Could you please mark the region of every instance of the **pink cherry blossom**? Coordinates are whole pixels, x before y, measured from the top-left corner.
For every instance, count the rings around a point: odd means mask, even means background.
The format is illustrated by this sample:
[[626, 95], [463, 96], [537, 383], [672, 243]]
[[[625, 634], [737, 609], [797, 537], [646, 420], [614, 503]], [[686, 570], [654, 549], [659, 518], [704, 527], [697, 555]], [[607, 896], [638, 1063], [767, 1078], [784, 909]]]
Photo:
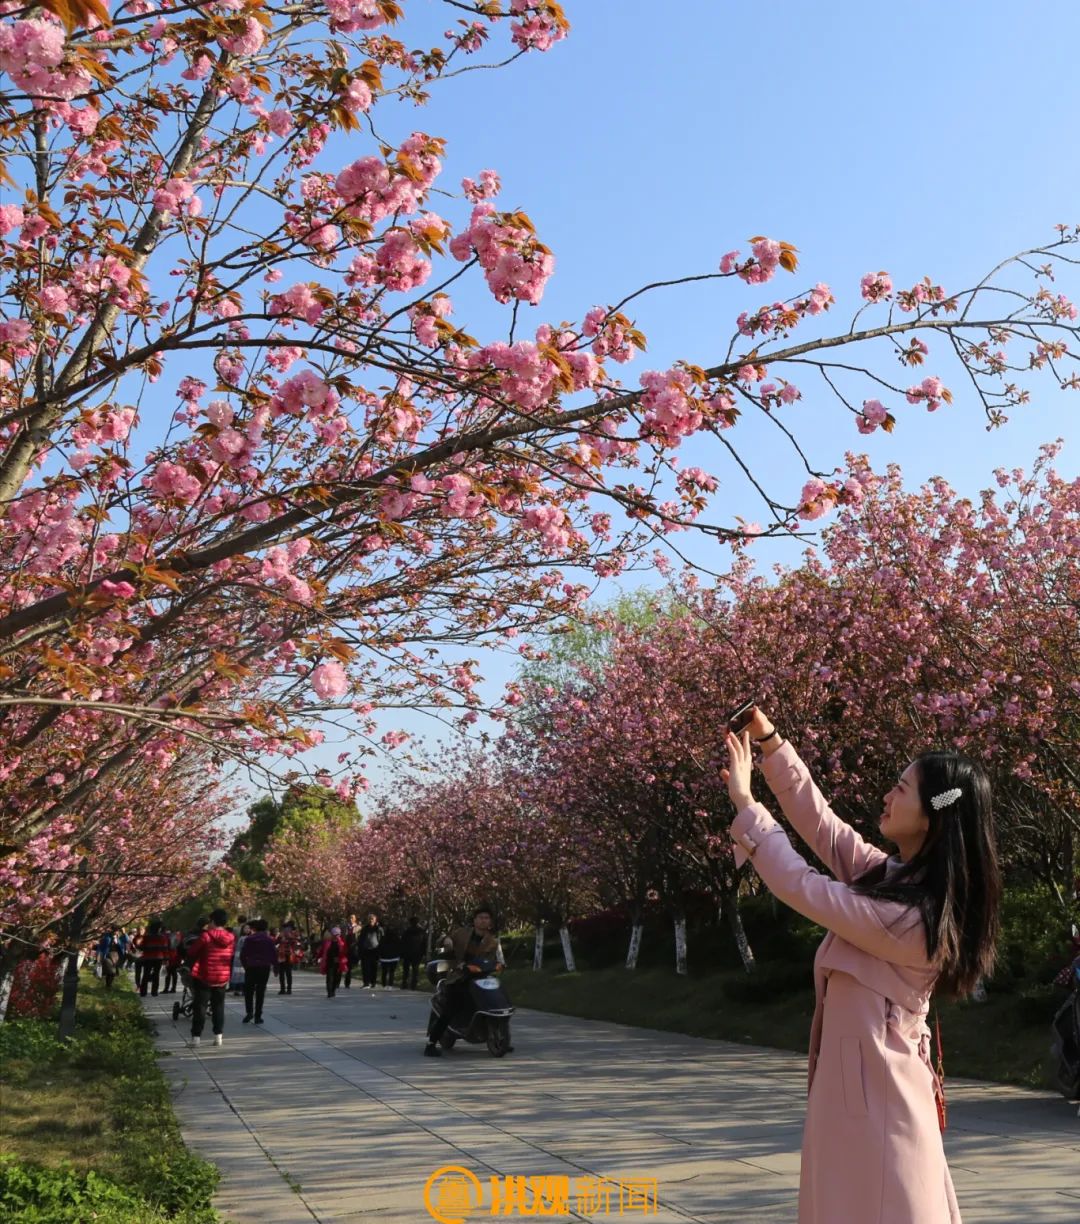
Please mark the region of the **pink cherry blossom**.
[[201, 491], [201, 482], [184, 468], [169, 461], [165, 461], [159, 464], [148, 481], [149, 487], [161, 496], [187, 503], [194, 502]]
[[335, 661], [329, 661], [320, 664], [313, 669], [310, 678], [312, 687], [319, 698], [324, 701], [332, 700], [343, 696], [348, 690], [349, 686], [348, 679], [341, 664]]
[[864, 299], [871, 302], [876, 302], [886, 300], [891, 297], [893, 290], [893, 281], [887, 272], [880, 271], [876, 273], [869, 273], [863, 276], [860, 283], [861, 294]]
[[24, 211], [19, 205], [0, 204], [0, 235], [6, 234], [22, 225], [24, 220]]
[[243, 18], [243, 27], [240, 32], [227, 35], [220, 35], [218, 39], [221, 46], [226, 50], [237, 56], [250, 56], [256, 54], [263, 46], [265, 39], [265, 35], [262, 24], [254, 17]]

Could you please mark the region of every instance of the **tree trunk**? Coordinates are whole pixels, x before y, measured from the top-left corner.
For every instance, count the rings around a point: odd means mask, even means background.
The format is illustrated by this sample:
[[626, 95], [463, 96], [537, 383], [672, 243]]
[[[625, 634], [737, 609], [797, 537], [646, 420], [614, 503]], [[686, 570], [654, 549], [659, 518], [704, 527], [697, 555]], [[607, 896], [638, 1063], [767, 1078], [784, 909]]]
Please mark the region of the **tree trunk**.
[[427, 960], [431, 960], [433, 956], [434, 938], [435, 906], [435, 900], [434, 887], [429, 892], [428, 920], [427, 925]]
[[732, 898], [727, 907], [727, 917], [744, 969], [748, 974], [754, 971], [756, 962], [743, 925], [739, 908], [736, 898]]
[[59, 1023], [59, 1035], [62, 1040], [68, 1040], [74, 1036], [77, 1011], [77, 1002], [79, 983], [78, 952], [70, 951], [67, 956], [67, 962], [63, 980], [63, 987]]
[[15, 972], [20, 961], [16, 944], [12, 941], [0, 954], [0, 1024], [5, 1022], [8, 1007], [12, 990]]
[[687, 975], [687, 962], [686, 920], [684, 915], [679, 914], [674, 917], [675, 949], [675, 958], [676, 974], [681, 975]]
[[638, 961], [643, 929], [640, 920], [635, 920], [632, 926], [626, 961], [626, 968], [631, 970], [636, 969]]
[[567, 926], [564, 924], [559, 927], [559, 932], [565, 964], [567, 972], [576, 972], [576, 968], [575, 963], [570, 934]]
[[[86, 900], [85, 887], [82, 894], [74, 909], [67, 937], [70, 948], [63, 980], [63, 988], [59, 1022], [59, 1038], [65, 1042], [74, 1036], [77, 1011], [77, 1000], [79, 985], [79, 964], [80, 958], [79, 947], [81, 942], [85, 916]], [[84, 883], [87, 871], [87, 859], [83, 858], [80, 867], [80, 876]]]
[[987, 1000], [987, 992], [984, 980], [981, 976], [974, 985], [971, 995], [971, 1001], [978, 1003], [985, 1003]]
[[545, 927], [543, 921], [537, 921], [535, 929], [535, 936], [533, 966], [533, 971], [539, 971], [542, 969], [544, 948], [544, 935]]

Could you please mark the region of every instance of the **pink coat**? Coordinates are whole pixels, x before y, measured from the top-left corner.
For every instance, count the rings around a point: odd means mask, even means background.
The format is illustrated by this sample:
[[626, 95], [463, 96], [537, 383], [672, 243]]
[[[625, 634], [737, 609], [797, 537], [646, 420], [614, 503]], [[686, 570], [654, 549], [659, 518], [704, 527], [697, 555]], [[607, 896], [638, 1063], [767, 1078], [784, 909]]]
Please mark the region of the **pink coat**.
[[815, 958], [816, 1007], [810, 1037], [808, 1107], [803, 1139], [798, 1224], [961, 1224], [938, 1124], [926, 1018], [935, 975], [928, 961], [922, 918], [911, 906], [860, 896], [848, 885], [886, 857], [831, 811], [798, 755], [787, 742], [762, 762], [763, 775], [792, 825], [835, 877], [831, 878], [810, 867], [763, 805], [754, 802], [739, 812], [731, 828], [737, 864], [750, 857], [761, 879], [780, 900], [828, 930]]

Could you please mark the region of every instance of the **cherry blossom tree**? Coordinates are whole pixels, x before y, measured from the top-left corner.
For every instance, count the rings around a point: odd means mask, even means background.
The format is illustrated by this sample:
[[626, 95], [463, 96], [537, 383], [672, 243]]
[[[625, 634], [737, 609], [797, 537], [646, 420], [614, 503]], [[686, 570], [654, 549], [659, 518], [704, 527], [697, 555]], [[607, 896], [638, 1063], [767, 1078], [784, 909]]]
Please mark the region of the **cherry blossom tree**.
[[875, 477], [858, 457], [850, 460], [850, 477], [863, 491], [861, 504], [847, 507], [823, 535], [821, 552], [773, 582], [737, 569], [725, 587], [701, 592], [691, 578], [684, 596], [715, 634], [716, 648], [726, 661], [737, 656], [745, 660], [747, 691], [761, 696], [836, 794], [838, 810], [866, 829], [875, 828], [881, 798], [907, 760], [928, 746], [949, 745], [982, 758], [995, 782], [999, 833], [1008, 864], [1047, 883], [1065, 903], [1076, 870], [1080, 675], [1076, 645], [1080, 638], [1080, 481], [1063, 479], [1053, 468], [1058, 445], [1043, 447], [1033, 470], [996, 471], [994, 484], [975, 503], [958, 495], [940, 478], [914, 493], [906, 491], [898, 468]]
[[508, 916], [514, 866], [498, 832], [508, 800], [491, 763], [468, 751], [462, 756], [436, 758], [427, 773], [395, 783], [347, 850], [362, 896], [400, 912], [409, 909], [426, 914], [432, 937], [448, 929], [481, 898], [496, 906], [503, 916]]
[[[848, 458], [849, 501], [800, 565], [761, 575], [741, 548], [724, 580], [707, 589], [689, 572], [669, 592], [615, 605], [569, 650], [556, 644], [551, 660], [530, 666], [515, 688], [521, 703], [505, 734], [486, 756], [448, 754], [436, 770], [398, 787], [347, 841], [344, 859], [354, 895], [387, 905], [403, 897], [447, 923], [480, 895], [495, 897], [508, 920], [539, 925], [622, 901], [633, 915], [628, 966], [634, 967], [647, 902], [662, 904], [676, 925], [676, 971], [686, 972], [685, 901], [693, 893], [707, 893], [726, 915], [745, 967], [754, 965], [737, 906], [753, 878], [736, 874], [725, 829], [731, 817], [723, 783], [725, 715], [744, 697], [757, 698], [796, 746], [843, 816], [873, 839], [883, 795], [910, 758], [929, 747], [952, 746], [983, 759], [993, 778], [1002, 853], [1011, 874], [1047, 882], [1066, 908], [1077, 855], [1080, 599], [1080, 480], [1064, 480], [1053, 467], [1057, 446], [1047, 446], [1031, 471], [1001, 471], [975, 504], [938, 479], [909, 493], [897, 468], [876, 476], [858, 456]], [[307, 888], [341, 892], [308, 849]]]
[[75, 808], [33, 840], [19, 853], [0, 860], [0, 921], [6, 937], [0, 955], [0, 1021], [4, 1015], [14, 969], [18, 962], [45, 949], [53, 955], [66, 950], [74, 959], [82, 943], [94, 939], [111, 925], [128, 925], [177, 904], [211, 874], [213, 860], [225, 844], [219, 823], [234, 798], [208, 774], [196, 751], [181, 759], [163, 767], [141, 758], [115, 774], [103, 792], [87, 802], [90, 813]]
[[527, 700], [531, 710], [523, 732], [532, 745], [538, 764], [534, 784], [542, 802], [591, 830], [599, 849], [596, 869], [615, 900], [629, 906], [632, 932], [626, 967], [636, 967], [647, 900], [663, 903], [674, 923], [677, 973], [687, 972], [685, 899], [691, 891], [705, 891], [726, 914], [746, 969], [754, 962], [738, 911], [738, 881], [722, 824], [723, 713], [741, 690], [737, 669], [719, 667], [704, 624], [676, 604], [646, 625], [614, 623], [602, 668], [582, 670], [577, 683], [561, 688], [535, 681]]
[[[1036, 387], [1077, 388], [1076, 309], [1056, 280], [1075, 275], [1078, 231], [1067, 226], [963, 292], [870, 272], [857, 287], [808, 286], [779, 302], [749, 296], [798, 264], [792, 244], [762, 236], [711, 260], [707, 271], [734, 317], [728, 347], [623, 381], [620, 370], [645, 347], [636, 294], [615, 302], [602, 286], [573, 322], [523, 319], [539, 309], [555, 260], [521, 207], [500, 205], [498, 172], [482, 169], [452, 188], [441, 179], [444, 137], [417, 130], [402, 140], [384, 140], [382, 117], [420, 104], [491, 51], [498, 60], [554, 49], [569, 21], [555, 0], [449, 3], [446, 36], [419, 52], [406, 41], [411, 5], [385, 0], [318, 0], [304, 6], [243, 0], [176, 6], [153, 0], [46, 0], [0, 18], [0, 158], [11, 201], [0, 204], [0, 761], [5, 796], [0, 853], [22, 855], [79, 811], [88, 824], [71, 832], [84, 845], [107, 813], [109, 789], [129, 767], [206, 746], [208, 764], [294, 756], [320, 741], [319, 720], [348, 719], [358, 738], [332, 780], [345, 800], [363, 792], [365, 755], [380, 750], [374, 712], [400, 704], [475, 716], [477, 671], [440, 651], [512, 638], [579, 609], [594, 580], [621, 573], [651, 546], [690, 526], [727, 540], [743, 534], [706, 520], [717, 475], [678, 463], [684, 441], [710, 434], [765, 501], [766, 532], [782, 533], [858, 496], [847, 476], [809, 462], [802, 491], [763, 488], [739, 442], [741, 414], [759, 414], [802, 457], [794, 404], [814, 407], [813, 431], [838, 415], [864, 433], [892, 428], [914, 409], [946, 410], [955, 379], [996, 425]], [[505, 332], [475, 337], [459, 314], [465, 277], [507, 308]], [[858, 307], [847, 326], [823, 326], [845, 298]]]
[[[283, 7], [234, 1], [181, 11], [140, 1], [107, 13], [100, 6], [15, 11], [4, 25], [1, 60], [13, 86], [3, 98], [9, 171], [28, 195], [4, 212], [5, 393], [0, 491], [12, 547], [0, 634], [18, 661], [9, 684], [19, 703], [56, 688], [56, 643], [86, 635], [88, 681], [67, 699], [95, 703], [96, 626], [117, 611], [130, 630], [116, 651], [97, 645], [115, 673], [140, 647], [235, 606], [259, 610], [260, 651], [290, 647], [320, 700], [386, 692], [356, 652], [380, 652], [438, 702], [441, 684], [406, 645], [426, 640], [465, 640], [514, 630], [572, 608], [582, 595], [550, 562], [616, 573], [647, 539], [698, 518], [715, 478], [672, 462], [679, 442], [698, 431], [725, 434], [748, 409], [775, 420], [803, 394], [783, 375], [792, 365], [832, 378], [827, 352], [883, 339], [907, 367], [922, 364], [935, 333], [962, 362], [993, 419], [1023, 397], [1012, 367], [1038, 364], [1069, 384], [1074, 307], [1046, 286], [1055, 269], [1071, 269], [1073, 233], [1005, 268], [1033, 273], [1036, 289], [1009, 292], [1009, 313], [991, 321], [979, 309], [995, 280], [955, 295], [928, 281], [897, 290], [884, 272], [863, 278], [864, 315], [847, 331], [784, 347], [790, 333], [834, 304], [827, 286], [741, 314], [724, 359], [643, 374], [630, 392], [612, 372], [645, 342], [621, 307], [591, 309], [571, 328], [541, 324], [532, 338], [477, 342], [453, 318], [449, 283], [474, 269], [512, 313], [538, 304], [554, 262], [521, 211], [497, 211], [498, 175], [489, 171], [461, 185], [473, 212], [461, 224], [431, 212], [443, 140], [419, 132], [394, 149], [376, 137], [379, 108], [423, 101], [508, 26], [512, 53], [551, 49], [569, 25], [552, 0], [454, 6], [472, 13], [422, 56], [391, 36], [405, 8], [376, 0]], [[708, 275], [758, 287], [797, 263], [791, 245], [759, 237]], [[847, 496], [841, 481], [811, 482], [800, 497], [773, 503], [778, 526]], [[936, 375], [905, 388], [873, 374], [876, 391], [935, 410], [951, 398]], [[891, 426], [892, 412], [839, 397], [861, 429]], [[641, 526], [615, 538], [597, 502], [609, 501]], [[241, 651], [252, 633], [225, 618], [222, 637]], [[178, 411], [162, 412], [158, 384], [177, 389]], [[1012, 341], [1026, 349], [1013, 362], [988, 346]], [[202, 704], [190, 688], [174, 694], [176, 705]], [[629, 484], [611, 484], [603, 469], [631, 472]], [[467, 677], [448, 677], [452, 692], [469, 693]]]
[[[590, 662], [555, 686], [536, 668], [525, 686], [524, 716], [507, 737], [528, 744], [532, 791], [579, 822], [603, 830], [596, 870], [638, 914], [650, 892], [679, 919], [680, 896], [688, 887], [705, 888], [735, 920], [740, 886], [727, 849], [727, 807], [721, 782], [725, 714], [746, 696], [768, 708], [832, 796], [837, 811], [874, 838], [882, 798], [908, 760], [929, 747], [954, 747], [979, 757], [992, 774], [1002, 855], [1014, 877], [1041, 879], [1067, 908], [1078, 848], [1077, 643], [1080, 639], [1080, 480], [1064, 480], [1053, 468], [1057, 445], [1043, 448], [1032, 472], [1004, 470], [974, 504], [939, 479], [908, 493], [897, 468], [877, 477], [860, 457], [849, 458], [850, 501], [800, 566], [760, 575], [744, 551], [720, 584], [704, 590], [691, 572], [668, 597], [653, 599], [654, 617], [609, 621], [604, 649], [590, 648]], [[753, 957], [736, 921], [735, 936], [748, 968]]]

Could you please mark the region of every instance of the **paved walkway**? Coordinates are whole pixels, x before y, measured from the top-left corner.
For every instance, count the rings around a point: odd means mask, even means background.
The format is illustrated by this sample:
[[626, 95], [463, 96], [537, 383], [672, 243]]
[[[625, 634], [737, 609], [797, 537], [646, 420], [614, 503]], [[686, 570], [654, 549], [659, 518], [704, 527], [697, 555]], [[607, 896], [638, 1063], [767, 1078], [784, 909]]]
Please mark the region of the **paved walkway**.
[[[519, 1012], [514, 1021], [515, 1053], [496, 1061], [482, 1047], [459, 1047], [438, 1061], [420, 1056], [428, 996], [352, 988], [327, 1001], [320, 978], [297, 973], [294, 995], [279, 999], [272, 978], [264, 1026], [242, 1025], [240, 1001], [229, 999], [224, 1047], [187, 1048], [188, 1021], [171, 1022], [172, 995], [148, 1000], [186, 1138], [223, 1170], [218, 1208], [233, 1224], [429, 1223], [423, 1183], [443, 1165], [461, 1165], [483, 1181], [483, 1207], [465, 1218], [491, 1218], [490, 1177], [563, 1175], [570, 1180], [570, 1210], [557, 1218], [582, 1220], [647, 1219], [663, 1224], [794, 1221], [805, 1083], [803, 1057], [770, 1050], [532, 1012]], [[966, 1224], [1074, 1224], [1080, 1217], [1080, 1123], [1067, 1102], [1053, 1095], [967, 1081], [949, 1083], [950, 1125], [945, 1142]], [[659, 1211], [647, 1216], [629, 1200], [620, 1218], [617, 1187], [609, 1208], [574, 1210], [598, 1177], [624, 1183], [657, 1180]], [[449, 1182], [431, 1190], [432, 1201], [448, 1203]]]

